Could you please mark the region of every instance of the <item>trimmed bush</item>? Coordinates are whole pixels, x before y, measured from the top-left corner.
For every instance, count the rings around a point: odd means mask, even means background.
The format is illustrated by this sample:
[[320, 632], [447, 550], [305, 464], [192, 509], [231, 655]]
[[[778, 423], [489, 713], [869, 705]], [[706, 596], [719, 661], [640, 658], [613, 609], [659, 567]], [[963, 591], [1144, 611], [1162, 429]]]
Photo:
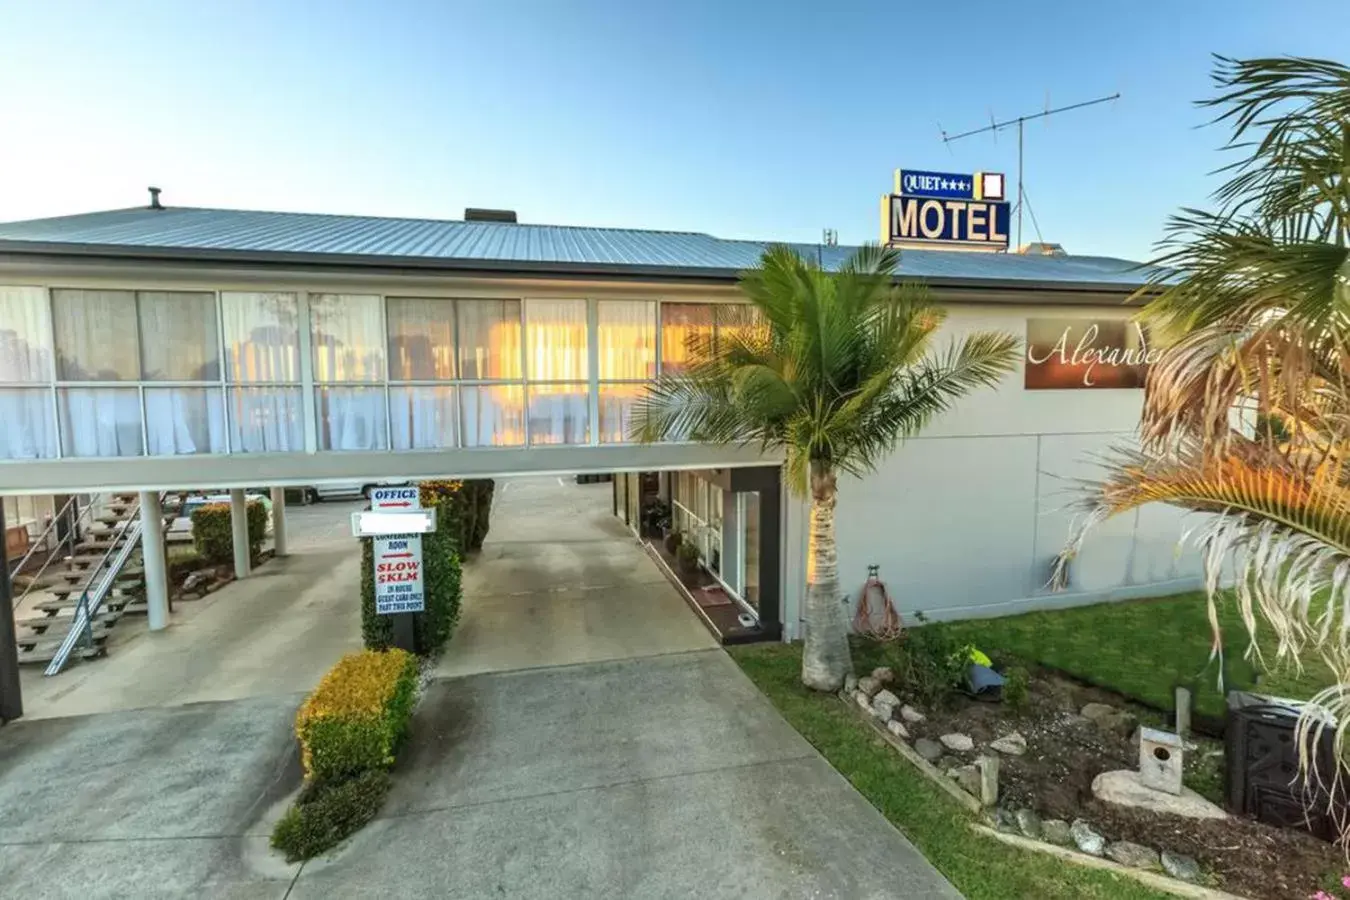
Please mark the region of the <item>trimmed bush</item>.
[[272, 847], [284, 852], [288, 862], [310, 859], [330, 849], [375, 818], [390, 787], [390, 777], [382, 768], [365, 772], [345, 782], [307, 787], [297, 802], [275, 826], [271, 840]]
[[[450, 638], [458, 621], [462, 594], [460, 545], [461, 527], [456, 499], [461, 483], [448, 481], [430, 481], [419, 484], [421, 506], [437, 509], [437, 531], [422, 535], [422, 547], [425, 611], [414, 615], [414, 628], [419, 652], [426, 656], [438, 652]], [[367, 648], [379, 651], [393, 645], [392, 617], [379, 615], [375, 612], [373, 540], [363, 540], [362, 548], [361, 590], [363, 639]]]
[[405, 735], [412, 712], [418, 673], [416, 658], [400, 649], [378, 652], [369, 650], [347, 655], [328, 673], [298, 711], [296, 725], [307, 780], [319, 784], [352, 778], [368, 770], [382, 769], [393, 763], [395, 751]]
[[[197, 508], [191, 515], [193, 543], [199, 554], [207, 562], [224, 563], [233, 561], [233, 536], [231, 522], [231, 506], [225, 503], [213, 503]], [[246, 517], [250, 548], [250, 559], [256, 559], [267, 531], [268, 515], [265, 505], [260, 501], [251, 501], [246, 504]]]

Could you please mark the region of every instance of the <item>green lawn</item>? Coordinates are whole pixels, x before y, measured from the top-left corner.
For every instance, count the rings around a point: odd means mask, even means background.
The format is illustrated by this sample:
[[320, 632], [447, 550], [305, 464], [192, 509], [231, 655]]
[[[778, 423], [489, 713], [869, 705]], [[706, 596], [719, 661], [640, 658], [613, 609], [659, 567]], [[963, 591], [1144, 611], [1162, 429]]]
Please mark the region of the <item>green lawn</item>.
[[[1196, 711], [1210, 715], [1222, 715], [1225, 704], [1217, 686], [1218, 662], [1209, 663], [1211, 635], [1203, 593], [1189, 593], [1155, 599], [1112, 603], [993, 619], [973, 620], [929, 626], [945, 628], [992, 656], [1007, 655], [1051, 666], [1165, 709], [1173, 708], [1174, 688], [1187, 683], [1194, 691]], [[1314, 658], [1299, 675], [1288, 664], [1261, 675], [1259, 688], [1262, 692], [1304, 699], [1332, 681], [1326, 667]], [[1229, 687], [1250, 688], [1255, 684], [1256, 669], [1243, 658], [1249, 639], [1233, 603], [1229, 602], [1221, 609]], [[1262, 643], [1268, 664], [1274, 662], [1274, 646]]]
[[850, 709], [833, 697], [812, 693], [800, 684], [800, 646], [778, 644], [761, 644], [727, 649], [786, 719], [811, 743], [970, 900], [1072, 900], [1096, 898], [1115, 900], [1157, 900], [1171, 896], [1148, 889], [1134, 880], [1069, 864], [1048, 856], [1018, 850], [971, 831], [972, 816], [911, 766]]

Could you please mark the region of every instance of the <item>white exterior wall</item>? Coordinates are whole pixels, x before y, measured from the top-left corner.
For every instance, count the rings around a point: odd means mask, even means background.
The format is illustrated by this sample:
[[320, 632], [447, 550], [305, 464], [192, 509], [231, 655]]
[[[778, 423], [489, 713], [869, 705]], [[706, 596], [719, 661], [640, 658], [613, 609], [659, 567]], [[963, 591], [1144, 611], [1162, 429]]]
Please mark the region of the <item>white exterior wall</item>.
[[[1122, 389], [1024, 390], [1021, 365], [996, 389], [974, 393], [898, 450], [866, 479], [841, 478], [837, 514], [841, 589], [856, 599], [870, 564], [876, 564], [905, 620], [920, 610], [933, 620], [1006, 615], [1037, 609], [1168, 593], [1199, 586], [1199, 555], [1176, 552], [1184, 528], [1182, 512], [1156, 504], [1097, 527], [1072, 565], [1070, 588], [1057, 594], [1046, 589], [1052, 559], [1063, 546], [1070, 527], [1073, 479], [1093, 476], [1093, 454], [1132, 440], [1141, 410], [1143, 391]], [[1097, 307], [961, 305], [949, 308], [949, 317], [934, 345], [975, 330], [1004, 330], [1024, 339], [1028, 317], [1097, 318], [1128, 315], [1126, 310]], [[804, 566], [792, 563], [806, 558], [805, 500], [792, 498], [786, 518], [788, 558], [785, 615], [791, 637], [799, 637]]]

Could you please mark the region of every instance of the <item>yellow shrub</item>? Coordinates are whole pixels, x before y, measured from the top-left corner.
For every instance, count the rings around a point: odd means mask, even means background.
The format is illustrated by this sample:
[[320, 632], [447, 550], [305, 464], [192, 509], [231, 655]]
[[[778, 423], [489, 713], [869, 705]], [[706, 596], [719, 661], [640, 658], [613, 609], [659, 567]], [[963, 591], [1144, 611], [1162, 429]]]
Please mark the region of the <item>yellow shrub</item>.
[[398, 648], [384, 651], [364, 651], [345, 656], [322, 680], [298, 711], [296, 725], [307, 780], [316, 781], [342, 780], [369, 770], [387, 767], [406, 732], [416, 688], [417, 668], [416, 657]]

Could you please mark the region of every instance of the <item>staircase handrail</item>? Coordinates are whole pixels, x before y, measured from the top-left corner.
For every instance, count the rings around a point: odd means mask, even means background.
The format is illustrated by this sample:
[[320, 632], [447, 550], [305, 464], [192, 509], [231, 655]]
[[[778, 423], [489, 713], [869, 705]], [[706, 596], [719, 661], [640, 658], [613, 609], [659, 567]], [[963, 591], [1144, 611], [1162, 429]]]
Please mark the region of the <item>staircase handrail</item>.
[[[91, 516], [93, 510], [103, 505], [103, 495], [94, 495], [70, 524], [70, 530], [67, 536], [58, 540], [39, 569], [34, 573], [25, 589], [13, 596], [12, 607], [16, 608], [34, 588], [36, 584], [51, 564], [60, 554], [61, 548], [68, 543], [73, 551], [76, 534], [87, 516]], [[48, 524], [41, 534], [31, 545], [27, 553], [10, 572], [11, 584], [15, 577], [21, 574], [24, 567], [56, 525], [78, 499], [78, 495], [72, 495]]]

